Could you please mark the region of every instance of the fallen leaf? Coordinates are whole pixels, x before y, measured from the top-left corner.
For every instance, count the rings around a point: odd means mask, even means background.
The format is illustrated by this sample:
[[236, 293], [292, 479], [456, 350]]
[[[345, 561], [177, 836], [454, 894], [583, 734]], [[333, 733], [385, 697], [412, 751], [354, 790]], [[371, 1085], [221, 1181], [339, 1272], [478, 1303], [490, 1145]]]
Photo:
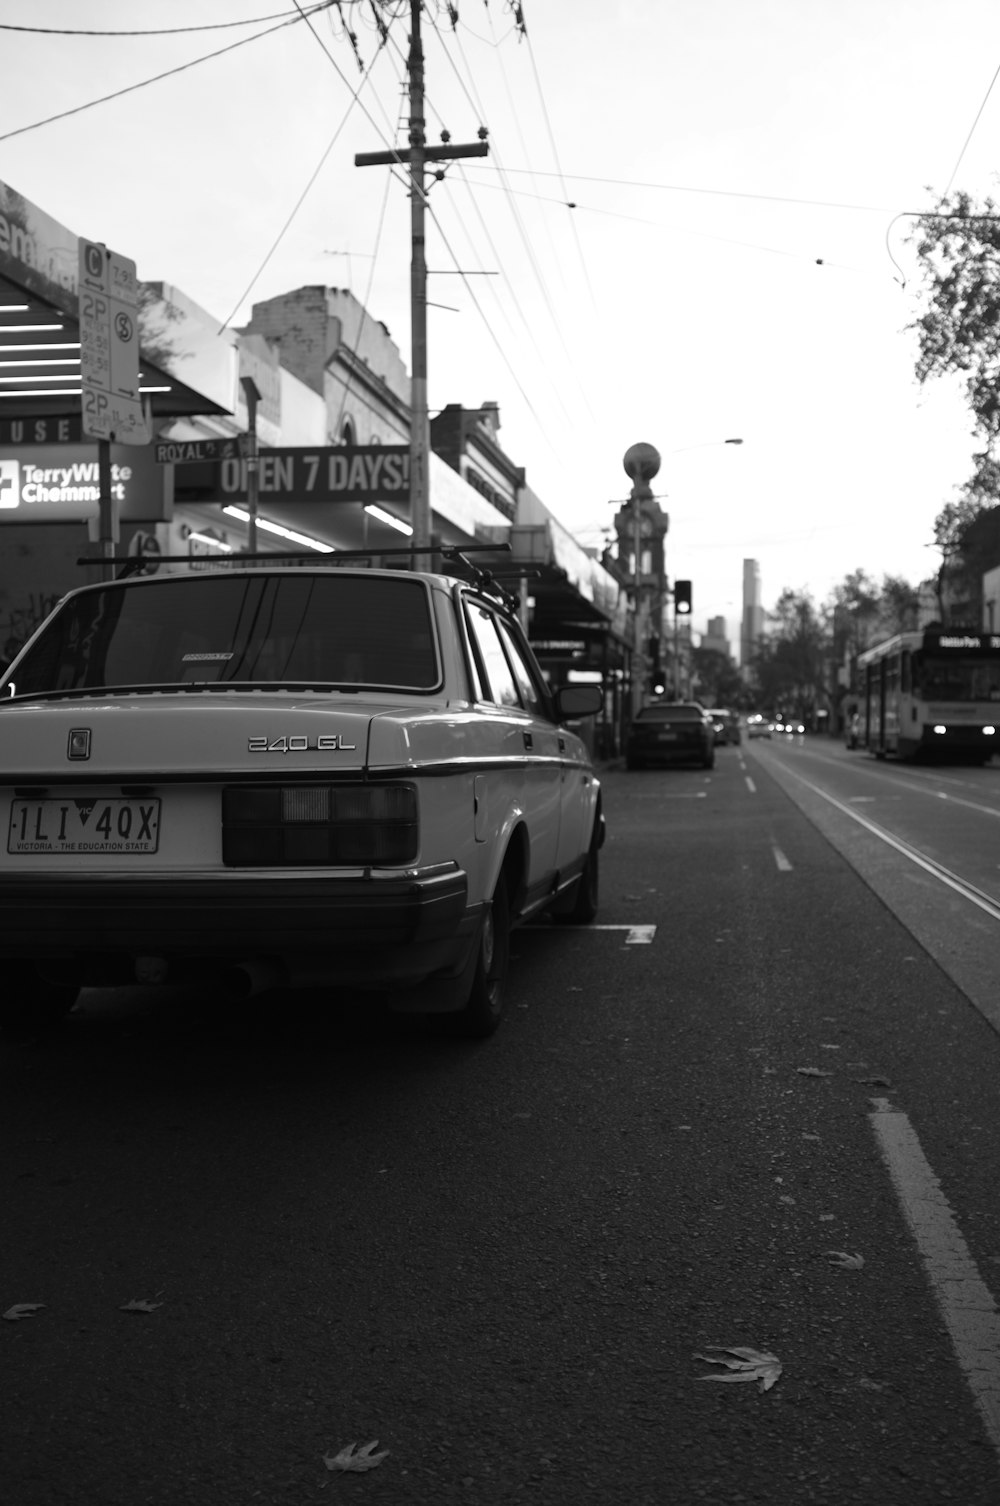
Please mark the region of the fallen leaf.
[[860, 1377], [858, 1385], [864, 1389], [880, 1392], [885, 1392], [888, 1388], [888, 1383], [874, 1381], [866, 1377]]
[[377, 1439], [359, 1449], [354, 1442], [342, 1448], [335, 1456], [324, 1456], [324, 1462], [328, 1470], [364, 1472], [378, 1466], [388, 1454], [390, 1450], [384, 1450], [376, 1454], [378, 1443]]
[[830, 1050], [840, 1050], [841, 1048], [840, 1044], [826, 1043], [821, 1043], [821, 1049]]
[[810, 1066], [811, 1067], [798, 1067], [796, 1070], [799, 1074], [814, 1077], [828, 1077], [834, 1075], [831, 1073], [818, 1068]]
[[820, 1141], [821, 1137], [817, 1134], [803, 1133], [802, 1138], [808, 1141]]
[[14, 1305], [2, 1314], [3, 1319], [10, 1321], [17, 1321], [24, 1318], [33, 1316], [35, 1312], [44, 1308], [46, 1304], [34, 1303], [20, 1303]]
[[149, 1299], [132, 1299], [124, 1304], [120, 1305], [119, 1310], [124, 1311], [149, 1313], [155, 1311], [158, 1307], [164, 1305], [160, 1302], [156, 1302]]
[[762, 1390], [767, 1391], [775, 1384], [782, 1372], [782, 1365], [775, 1355], [743, 1347], [726, 1348], [713, 1346], [704, 1352], [696, 1352], [693, 1357], [724, 1366], [729, 1373], [723, 1374], [709, 1374], [698, 1377], [699, 1380], [734, 1383], [760, 1381]]
[[862, 1269], [865, 1263], [864, 1259], [859, 1253], [851, 1254], [844, 1251], [829, 1250], [824, 1253], [828, 1260], [839, 1268], [846, 1269]]
[[793, 1196], [787, 1195], [782, 1195], [779, 1199], [780, 1202], [787, 1205], [796, 1205], [796, 1200]]
[[889, 1079], [881, 1075], [876, 1075], [866, 1078], [857, 1080], [860, 1084], [887, 1087], [892, 1085]]
[[819, 1221], [825, 1222], [830, 1221], [834, 1221], [835, 1217], [832, 1213], [824, 1213], [819, 1215]]

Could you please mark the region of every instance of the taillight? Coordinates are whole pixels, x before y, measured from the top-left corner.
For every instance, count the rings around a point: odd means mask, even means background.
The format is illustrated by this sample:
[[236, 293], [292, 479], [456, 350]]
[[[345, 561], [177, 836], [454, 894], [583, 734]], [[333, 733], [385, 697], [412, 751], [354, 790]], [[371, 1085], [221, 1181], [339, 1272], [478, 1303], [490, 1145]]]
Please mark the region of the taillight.
[[414, 785], [308, 785], [276, 786], [230, 786], [223, 789], [223, 863], [232, 866], [272, 866], [287, 865], [396, 866], [415, 861], [418, 845], [417, 795]]

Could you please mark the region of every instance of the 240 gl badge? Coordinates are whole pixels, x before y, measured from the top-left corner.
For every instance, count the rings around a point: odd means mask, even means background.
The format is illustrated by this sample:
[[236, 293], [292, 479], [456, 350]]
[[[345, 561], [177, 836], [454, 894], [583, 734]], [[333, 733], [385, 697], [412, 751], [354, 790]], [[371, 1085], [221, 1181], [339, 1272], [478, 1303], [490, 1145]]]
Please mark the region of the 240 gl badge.
[[343, 734], [319, 735], [314, 741], [303, 735], [283, 736], [272, 739], [265, 736], [257, 736], [248, 738], [248, 752], [253, 753], [279, 752], [285, 754], [292, 752], [323, 751], [356, 751], [356, 745], [347, 743]]

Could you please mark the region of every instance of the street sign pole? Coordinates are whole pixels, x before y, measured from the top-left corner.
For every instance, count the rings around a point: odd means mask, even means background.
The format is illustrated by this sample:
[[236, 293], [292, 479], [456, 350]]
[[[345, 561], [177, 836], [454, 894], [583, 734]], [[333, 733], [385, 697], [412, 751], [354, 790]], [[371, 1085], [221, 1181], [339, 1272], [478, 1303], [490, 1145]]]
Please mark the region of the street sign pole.
[[256, 422], [257, 408], [261, 395], [253, 378], [246, 375], [240, 379], [247, 405], [248, 421], [246, 441], [247, 497], [248, 525], [247, 540], [247, 552], [252, 555], [257, 553], [257, 520], [259, 493], [259, 454]]
[[111, 443], [147, 444], [149, 436], [139, 393], [138, 288], [135, 263], [96, 243], [80, 239], [78, 281], [81, 366], [82, 430], [98, 442], [99, 492], [99, 548], [104, 578], [109, 576], [119, 536], [118, 513], [112, 486]]

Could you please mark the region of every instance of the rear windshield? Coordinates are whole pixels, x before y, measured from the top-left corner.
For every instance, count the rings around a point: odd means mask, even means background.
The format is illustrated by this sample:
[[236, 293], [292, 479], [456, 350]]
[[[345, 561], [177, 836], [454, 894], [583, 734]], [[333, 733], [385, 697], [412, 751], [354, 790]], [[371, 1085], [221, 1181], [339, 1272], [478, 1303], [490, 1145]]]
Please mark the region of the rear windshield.
[[639, 719], [647, 721], [683, 720], [698, 721], [703, 720], [705, 713], [700, 706], [680, 703], [651, 706], [640, 709], [637, 715]]
[[399, 579], [345, 574], [332, 570], [320, 575], [299, 571], [256, 577], [171, 578], [141, 583], [114, 583], [70, 598], [9, 676], [15, 696], [104, 688], [253, 684], [340, 686], [428, 691], [439, 682], [428, 588], [422, 581], [400, 575]]

